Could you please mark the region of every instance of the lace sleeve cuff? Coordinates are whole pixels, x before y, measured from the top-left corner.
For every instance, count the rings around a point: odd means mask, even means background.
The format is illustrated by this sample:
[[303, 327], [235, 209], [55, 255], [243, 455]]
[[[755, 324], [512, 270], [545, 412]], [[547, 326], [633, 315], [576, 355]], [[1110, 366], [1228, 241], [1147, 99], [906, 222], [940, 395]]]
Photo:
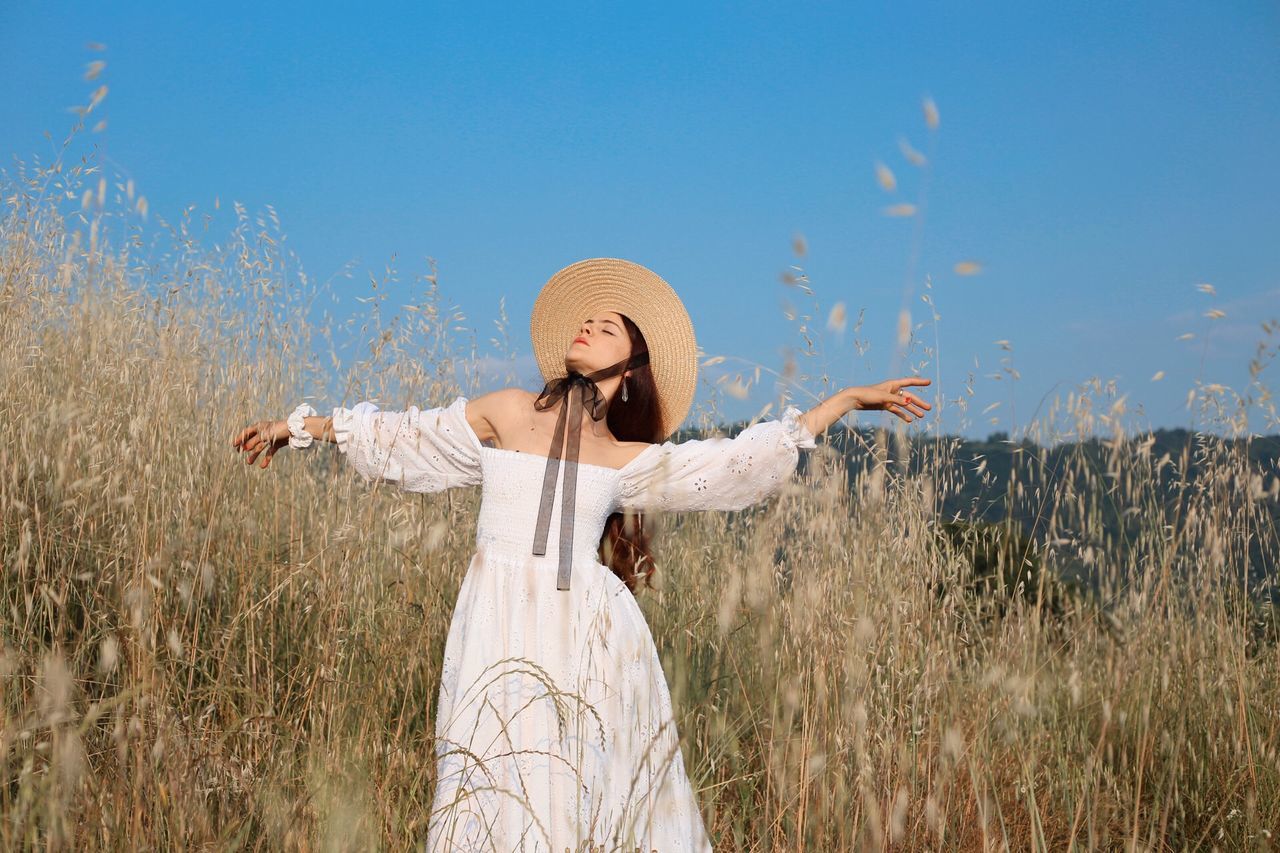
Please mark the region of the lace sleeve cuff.
[[797, 448], [812, 449], [816, 447], [816, 437], [804, 423], [801, 419], [803, 412], [795, 406], [787, 406], [780, 419], [784, 432]]

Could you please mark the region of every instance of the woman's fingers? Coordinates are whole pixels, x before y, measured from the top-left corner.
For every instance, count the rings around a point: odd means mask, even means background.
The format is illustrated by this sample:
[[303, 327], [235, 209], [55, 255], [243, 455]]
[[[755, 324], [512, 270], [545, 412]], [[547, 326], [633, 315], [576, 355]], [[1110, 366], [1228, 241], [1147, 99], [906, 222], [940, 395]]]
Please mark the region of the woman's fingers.
[[924, 417], [924, 409], [931, 409], [931, 406], [913, 395], [904, 394], [902, 397], [904, 401], [901, 405], [916, 416], [919, 417]]
[[907, 422], [911, 422], [916, 418], [923, 418], [926, 409], [932, 409], [931, 405], [915, 396], [905, 393], [899, 394], [887, 394], [884, 404], [885, 409], [900, 417]]
[[269, 465], [273, 457], [279, 448], [281, 446], [273, 443], [267, 447], [263, 460], [260, 467], [265, 470]]
[[241, 447], [256, 431], [256, 426], [248, 426], [241, 431], [237, 436], [232, 439], [232, 445], [236, 447]]
[[918, 396], [906, 392], [902, 392], [901, 397], [906, 401], [908, 405], [913, 405], [921, 407], [925, 409], [932, 409], [931, 405]]
[[270, 425], [263, 422], [259, 422], [246, 427], [240, 433], [233, 441], [233, 445], [245, 449], [249, 449], [267, 440], [264, 428]]
[[257, 424], [245, 429], [233, 442], [241, 451], [246, 454], [245, 463], [249, 465], [258, 464], [260, 468], [267, 468], [276, 452], [287, 443], [282, 439], [273, 439], [261, 428], [267, 424]]
[[[915, 395], [902, 390], [905, 386], [920, 386], [931, 385], [932, 379], [916, 375], [883, 381], [867, 388], [859, 388], [860, 396], [856, 409], [879, 409], [890, 412], [909, 423], [918, 418], [923, 418], [927, 410], [932, 410], [932, 405]], [[880, 400], [875, 398], [876, 393], [880, 394]]]
[[900, 409], [901, 399], [893, 395], [887, 395], [887, 399], [883, 401], [882, 405], [883, 409], [903, 419], [904, 421], [911, 422], [912, 418], [908, 415], [903, 413]]
[[276, 452], [285, 444], [284, 440], [275, 438], [271, 433], [273, 425], [271, 422], [259, 422], [244, 428], [232, 441], [232, 445], [246, 454], [245, 463], [251, 465], [258, 463], [260, 468], [267, 468]]
[[893, 382], [893, 389], [894, 401], [905, 408], [917, 417], [924, 417], [924, 410], [930, 410], [933, 406], [919, 397], [901, 389], [908, 385], [927, 385], [932, 381], [924, 377], [905, 377]]

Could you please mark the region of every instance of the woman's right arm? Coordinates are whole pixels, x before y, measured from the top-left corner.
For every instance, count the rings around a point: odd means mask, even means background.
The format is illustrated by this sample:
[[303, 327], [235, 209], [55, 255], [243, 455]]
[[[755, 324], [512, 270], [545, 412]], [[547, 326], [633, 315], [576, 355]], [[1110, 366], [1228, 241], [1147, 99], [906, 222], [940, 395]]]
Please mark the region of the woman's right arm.
[[[423, 409], [411, 406], [404, 412], [382, 412], [373, 403], [361, 402], [352, 408], [336, 407], [330, 416], [319, 415], [303, 417], [303, 427], [314, 440], [337, 444], [339, 451], [366, 480], [389, 480], [409, 491], [433, 491], [481, 482], [480, 450], [483, 443], [499, 440], [497, 424], [522, 423], [519, 415], [527, 409], [533, 394], [523, 389], [508, 388], [481, 395], [472, 401], [461, 395], [445, 406]], [[260, 467], [266, 468], [277, 449], [291, 444], [287, 421], [264, 421], [245, 428], [231, 443], [247, 453], [249, 465], [265, 452]]]
[[[336, 444], [339, 452], [366, 481], [389, 481], [405, 491], [430, 492], [481, 483], [480, 441], [467, 418], [467, 397], [459, 396], [447, 405], [425, 408], [410, 405], [403, 411], [382, 411], [372, 402], [362, 402], [351, 408], [336, 407], [330, 416], [315, 415], [303, 417], [303, 427], [312, 439]], [[287, 421], [265, 421], [248, 427], [233, 440], [233, 445], [250, 454], [247, 461], [250, 465], [262, 454], [261, 468], [266, 468], [275, 452], [291, 443]]]
[[467, 397], [459, 395], [446, 405], [424, 408], [410, 405], [402, 411], [382, 411], [372, 402], [362, 402], [351, 408], [340, 407], [333, 410], [331, 425], [317, 424], [317, 432], [331, 432], [339, 451], [365, 480], [391, 482], [407, 492], [434, 492], [460, 486], [477, 485], [482, 481], [481, 444], [466, 416]]

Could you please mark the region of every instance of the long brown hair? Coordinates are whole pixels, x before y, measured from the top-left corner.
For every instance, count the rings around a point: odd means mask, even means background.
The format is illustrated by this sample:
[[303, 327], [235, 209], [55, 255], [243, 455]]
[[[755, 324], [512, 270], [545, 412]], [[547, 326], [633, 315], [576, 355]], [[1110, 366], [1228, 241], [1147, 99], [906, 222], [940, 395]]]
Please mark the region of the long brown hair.
[[[638, 582], [643, 579], [646, 587], [653, 587], [650, 578], [655, 569], [642, 513], [613, 512], [607, 519], [599, 548], [600, 562], [607, 566], [635, 593]], [[625, 380], [628, 398], [624, 403], [620, 397], [621, 384], [609, 406], [605, 421], [617, 440], [657, 443], [663, 440], [659, 399], [650, 366], [646, 364], [631, 370]], [[647, 351], [647, 345], [638, 327], [626, 315], [621, 316], [630, 340], [633, 355]]]

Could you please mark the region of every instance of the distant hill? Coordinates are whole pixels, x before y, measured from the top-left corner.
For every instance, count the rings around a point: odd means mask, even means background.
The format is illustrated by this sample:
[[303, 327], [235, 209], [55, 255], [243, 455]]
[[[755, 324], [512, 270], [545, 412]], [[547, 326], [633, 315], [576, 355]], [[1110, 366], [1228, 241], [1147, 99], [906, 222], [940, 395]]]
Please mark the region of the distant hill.
[[[1177, 526], [1198, 493], [1212, 505], [1249, 503], [1245, 483], [1205, 476], [1236, 467], [1247, 457], [1248, 471], [1261, 476], [1265, 490], [1280, 474], [1280, 435], [1232, 439], [1180, 429], [1160, 429], [1128, 438], [1122, 447], [1112, 449], [1110, 440], [1095, 438], [1043, 448], [1031, 441], [1013, 442], [1001, 431], [982, 441], [955, 436], [909, 436], [911, 470], [919, 471], [926, 460], [938, 460], [940, 513], [946, 519], [997, 522], [1010, 517], [1038, 546], [1048, 538], [1049, 516], [1057, 511], [1056, 537], [1075, 538], [1112, 552], [1129, 549], [1140, 532], [1158, 529], [1148, 516], [1156, 506], [1163, 515], [1162, 525]], [[1251, 585], [1276, 576], [1277, 531], [1280, 527], [1280, 500], [1264, 497], [1253, 510], [1262, 518], [1253, 537], [1237, 530], [1228, 540], [1239, 546], [1247, 540], [1247, 561], [1243, 553], [1230, 555], [1228, 565], [1248, 564]], [[876, 450], [877, 428], [850, 430], [839, 424], [829, 430], [824, 441], [846, 457], [851, 482], [871, 465], [873, 451], [883, 458], [889, 455], [886, 445]], [[1067, 494], [1079, 495], [1089, 505], [1090, 529], [1072, 529], [1074, 511], [1055, 506]], [[1056, 566], [1061, 573], [1085, 581], [1086, 567], [1076, 562]], [[1010, 477], [1017, 464], [1021, 491], [1010, 499]], [[673, 441], [699, 437], [691, 431], [678, 431]], [[735, 423], [725, 434], [736, 435], [744, 425]], [[1107, 471], [1110, 458], [1118, 460], [1117, 471]], [[1137, 464], [1145, 452], [1150, 468]], [[1140, 505], [1125, 505], [1143, 495]], [[892, 441], [889, 432], [880, 441]]]

